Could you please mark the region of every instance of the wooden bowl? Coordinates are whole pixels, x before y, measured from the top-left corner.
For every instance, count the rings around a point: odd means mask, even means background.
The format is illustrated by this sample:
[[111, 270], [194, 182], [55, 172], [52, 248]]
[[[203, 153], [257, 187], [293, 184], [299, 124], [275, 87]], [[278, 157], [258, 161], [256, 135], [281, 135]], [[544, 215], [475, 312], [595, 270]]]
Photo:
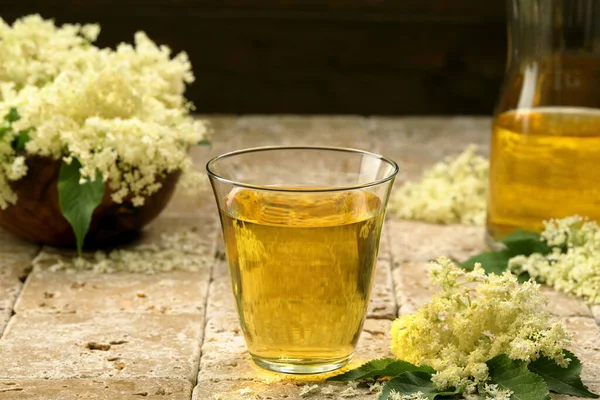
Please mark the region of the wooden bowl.
[[[0, 227], [30, 241], [53, 246], [76, 248], [75, 236], [69, 223], [62, 215], [58, 199], [57, 184], [61, 161], [37, 156], [31, 156], [27, 158], [28, 174], [18, 181], [12, 182], [11, 186], [18, 197], [17, 203], [0, 212]], [[103, 248], [129, 241], [137, 236], [141, 228], [153, 220], [164, 208], [172, 197], [180, 172], [169, 174], [161, 180], [162, 186], [159, 190], [145, 199], [145, 205], [135, 208], [129, 199], [125, 199], [120, 205], [111, 200], [111, 192], [107, 185], [103, 200], [93, 213], [91, 224], [84, 243], [84, 248]]]

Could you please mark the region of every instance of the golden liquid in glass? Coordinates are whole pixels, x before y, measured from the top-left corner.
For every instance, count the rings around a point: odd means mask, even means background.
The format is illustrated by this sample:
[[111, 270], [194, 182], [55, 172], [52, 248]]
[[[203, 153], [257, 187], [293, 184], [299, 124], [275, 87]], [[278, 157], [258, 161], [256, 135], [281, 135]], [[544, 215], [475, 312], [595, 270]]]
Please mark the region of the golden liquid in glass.
[[364, 192], [311, 194], [260, 192], [235, 188], [225, 199], [226, 210], [220, 210], [234, 293], [241, 322], [250, 354], [257, 359], [306, 364], [317, 364], [347, 358], [352, 354], [362, 328], [369, 298], [383, 220], [383, 211], [379, 197]]
[[504, 113], [498, 116], [494, 123], [491, 147], [490, 184], [488, 203], [488, 233], [497, 240], [518, 228], [539, 231], [543, 228], [542, 221], [552, 218], [560, 218], [576, 214], [600, 221], [600, 109], [547, 107]]

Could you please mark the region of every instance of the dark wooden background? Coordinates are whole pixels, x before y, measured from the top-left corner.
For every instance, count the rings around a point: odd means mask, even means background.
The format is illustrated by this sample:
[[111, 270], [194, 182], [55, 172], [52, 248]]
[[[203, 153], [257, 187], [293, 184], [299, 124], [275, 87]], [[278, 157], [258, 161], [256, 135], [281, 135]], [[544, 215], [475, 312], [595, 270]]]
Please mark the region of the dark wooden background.
[[170, 45], [175, 51], [185, 50], [190, 56], [197, 79], [187, 94], [202, 113], [303, 113], [374, 114], [488, 114], [492, 111], [502, 79], [506, 50], [504, 0], [182, 0], [1, 0], [0, 16], [9, 22], [22, 15], [36, 13], [59, 22], [99, 22], [103, 28], [98, 44], [104, 46], [131, 40], [135, 30], [144, 30], [157, 42]]

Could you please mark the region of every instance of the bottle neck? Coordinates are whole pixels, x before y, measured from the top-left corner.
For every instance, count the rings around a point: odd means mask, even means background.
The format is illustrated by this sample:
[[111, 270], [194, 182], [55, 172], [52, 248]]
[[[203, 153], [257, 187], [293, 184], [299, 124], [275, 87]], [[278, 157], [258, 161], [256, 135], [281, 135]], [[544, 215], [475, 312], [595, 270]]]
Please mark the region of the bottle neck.
[[496, 113], [512, 109], [548, 106], [573, 106], [600, 107], [600, 95], [596, 88], [600, 86], [600, 0], [507, 0], [508, 36], [509, 48], [503, 89]]
[[520, 63], [547, 57], [570, 53], [591, 56], [600, 58], [600, 0], [507, 0], [508, 32], [509, 45], [508, 64]]

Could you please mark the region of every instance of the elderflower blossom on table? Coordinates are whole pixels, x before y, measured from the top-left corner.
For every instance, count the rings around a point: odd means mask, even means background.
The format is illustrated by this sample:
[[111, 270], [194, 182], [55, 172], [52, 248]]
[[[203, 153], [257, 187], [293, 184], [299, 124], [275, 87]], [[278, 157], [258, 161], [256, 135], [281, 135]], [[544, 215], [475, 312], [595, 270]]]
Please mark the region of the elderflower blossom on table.
[[[76, 157], [82, 165], [80, 172], [82, 183], [100, 174], [111, 190], [113, 200], [119, 203], [130, 196], [135, 206], [143, 205], [144, 197], [157, 191], [161, 186], [159, 179], [168, 173], [176, 171], [190, 172], [191, 161], [187, 154], [188, 148], [206, 137], [207, 131], [204, 123], [193, 119], [188, 115], [191, 108], [183, 95], [186, 85], [194, 80], [187, 54], [181, 52], [172, 58], [169, 47], [158, 46], [142, 32], [135, 33], [135, 45], [121, 44], [115, 50], [98, 48], [92, 45], [101, 30], [98, 25], [64, 25], [58, 28], [53, 22], [34, 15], [17, 20], [12, 27], [0, 20], [0, 119], [16, 109], [20, 118], [13, 124], [13, 129], [0, 134], [0, 209], [19, 201], [8, 184], [27, 175], [26, 157], [34, 155], [69, 161]], [[15, 131], [28, 131], [29, 140], [25, 145], [25, 154], [14, 149]]]
[[427, 400], [429, 399], [424, 393], [419, 391], [411, 394], [402, 394], [392, 390], [388, 398], [388, 400]]
[[398, 189], [391, 200], [389, 207], [398, 217], [436, 223], [460, 223], [470, 225], [483, 225], [485, 220], [489, 162], [478, 154], [476, 145], [471, 145], [456, 158], [449, 157], [443, 162], [438, 163], [424, 173], [422, 179], [418, 182], [408, 182]]
[[447, 258], [442, 257], [431, 264], [430, 279], [432, 283], [441, 285], [441, 290], [433, 296], [432, 301], [413, 314], [402, 316], [393, 323], [391, 332], [392, 340], [391, 349], [397, 358], [418, 365], [429, 365], [437, 371], [431, 380], [439, 390], [454, 387], [462, 387], [466, 393], [482, 392], [488, 375], [487, 361], [500, 354], [507, 354], [512, 360], [533, 361], [543, 355], [555, 361], [562, 366], [568, 365], [569, 360], [564, 357], [562, 350], [569, 342], [570, 337], [561, 321], [550, 323], [550, 315], [542, 309], [547, 300], [539, 290], [539, 285], [534, 280], [519, 284], [515, 276], [508, 272], [499, 275], [486, 275], [479, 264], [470, 272], [458, 267]]
[[533, 278], [559, 290], [585, 299], [592, 304], [600, 303], [600, 227], [595, 221], [588, 221], [578, 215], [561, 219], [544, 222], [545, 228], [541, 235], [542, 239], [553, 249], [551, 253], [544, 255], [537, 253], [528, 256], [516, 256], [509, 260], [508, 268], [516, 273], [527, 272]]

